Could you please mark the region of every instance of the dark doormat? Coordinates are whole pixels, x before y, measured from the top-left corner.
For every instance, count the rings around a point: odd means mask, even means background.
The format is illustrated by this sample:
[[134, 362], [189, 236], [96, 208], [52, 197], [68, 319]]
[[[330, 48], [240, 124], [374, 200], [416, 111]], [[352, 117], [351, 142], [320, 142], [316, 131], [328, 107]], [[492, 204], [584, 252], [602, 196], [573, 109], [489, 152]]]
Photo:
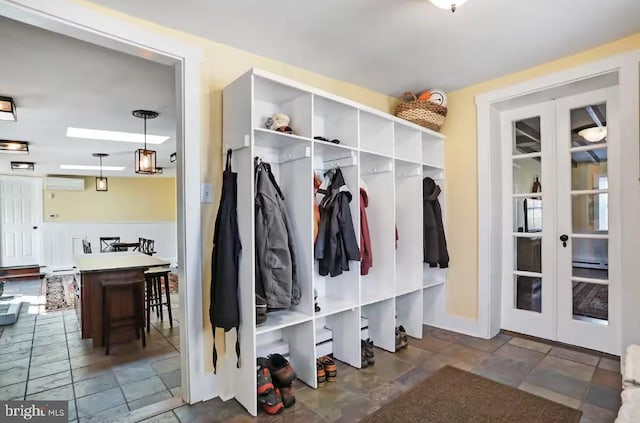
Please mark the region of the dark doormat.
[[368, 423], [421, 422], [428, 423], [579, 423], [582, 412], [514, 388], [450, 366], [446, 366], [435, 372], [431, 377], [361, 421]]

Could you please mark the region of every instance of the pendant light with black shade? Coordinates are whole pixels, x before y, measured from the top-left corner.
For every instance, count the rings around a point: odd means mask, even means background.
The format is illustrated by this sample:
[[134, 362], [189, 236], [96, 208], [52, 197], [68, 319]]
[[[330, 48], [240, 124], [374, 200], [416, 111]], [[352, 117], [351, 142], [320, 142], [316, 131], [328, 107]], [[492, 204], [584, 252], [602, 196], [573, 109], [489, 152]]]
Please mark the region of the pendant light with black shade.
[[137, 149], [134, 154], [135, 160], [135, 173], [142, 174], [156, 174], [156, 151], [147, 149], [147, 119], [154, 119], [158, 117], [158, 113], [154, 111], [144, 110], [134, 110], [132, 113], [134, 117], [144, 119], [144, 149]]
[[103, 177], [102, 170], [102, 159], [109, 156], [109, 154], [103, 153], [92, 153], [93, 157], [98, 157], [100, 161], [100, 176], [96, 178], [96, 191], [108, 191], [108, 179], [105, 177]]

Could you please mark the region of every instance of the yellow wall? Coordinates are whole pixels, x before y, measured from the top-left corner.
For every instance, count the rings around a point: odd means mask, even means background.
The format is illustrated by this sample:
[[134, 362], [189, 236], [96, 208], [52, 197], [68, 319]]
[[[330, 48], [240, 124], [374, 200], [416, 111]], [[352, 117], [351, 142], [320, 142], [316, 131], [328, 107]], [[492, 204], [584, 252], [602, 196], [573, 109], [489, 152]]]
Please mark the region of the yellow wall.
[[448, 98], [449, 113], [443, 131], [447, 135], [446, 146], [446, 176], [448, 189], [446, 193], [448, 242], [452, 261], [448, 276], [447, 293], [448, 311], [453, 314], [470, 318], [477, 318], [478, 269], [478, 233], [477, 184], [489, 182], [477, 180], [477, 129], [475, 97], [480, 94], [538, 77], [599, 60], [627, 51], [640, 49], [640, 33], [637, 34], [561, 59], [449, 93]]
[[[176, 191], [174, 178], [156, 177], [141, 177], [135, 178], [108, 177], [109, 190], [105, 192], [96, 192], [95, 187], [95, 177], [85, 177], [85, 191], [68, 191], [44, 190], [44, 220], [50, 222], [163, 222], [176, 220]], [[55, 218], [48, 217], [52, 214], [57, 214]]]

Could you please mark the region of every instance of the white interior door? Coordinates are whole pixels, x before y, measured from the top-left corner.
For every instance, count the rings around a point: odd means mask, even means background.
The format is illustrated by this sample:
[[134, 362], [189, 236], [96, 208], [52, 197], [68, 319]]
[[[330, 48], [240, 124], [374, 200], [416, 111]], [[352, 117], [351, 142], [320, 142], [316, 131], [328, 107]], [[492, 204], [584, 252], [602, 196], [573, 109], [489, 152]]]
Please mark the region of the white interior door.
[[[558, 100], [556, 105], [557, 117], [557, 150], [558, 252], [557, 256], [558, 278], [558, 341], [620, 355], [620, 295], [619, 288], [621, 263], [620, 238], [620, 189], [621, 170], [619, 165], [609, 167], [608, 163], [621, 163], [618, 132], [617, 90], [605, 89]], [[585, 129], [590, 132], [580, 134]]]
[[42, 183], [40, 179], [34, 178], [0, 177], [0, 266], [6, 267], [10, 266], [33, 265], [39, 264], [40, 252], [40, 237], [42, 217]]
[[608, 162], [620, 163], [616, 89], [604, 89], [508, 111], [502, 112], [503, 168], [503, 222], [502, 328], [534, 336], [615, 354], [620, 353], [620, 239], [620, 166], [608, 167]]
[[554, 156], [555, 118], [553, 102], [548, 102], [504, 112], [502, 116], [503, 162], [503, 253], [502, 325], [504, 329], [550, 339], [555, 338], [555, 216], [553, 212], [555, 200], [552, 182], [555, 178]]

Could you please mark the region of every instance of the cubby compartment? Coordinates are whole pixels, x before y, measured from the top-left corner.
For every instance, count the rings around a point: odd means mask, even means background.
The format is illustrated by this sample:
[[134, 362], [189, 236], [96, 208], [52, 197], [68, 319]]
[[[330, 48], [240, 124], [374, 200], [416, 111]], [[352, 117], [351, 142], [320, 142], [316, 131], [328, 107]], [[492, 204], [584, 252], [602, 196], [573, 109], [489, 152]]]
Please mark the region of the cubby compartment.
[[[318, 294], [317, 302], [322, 311], [316, 312], [316, 316], [323, 316], [343, 311], [359, 305], [359, 274], [360, 270], [359, 261], [349, 261], [349, 270], [336, 277], [326, 276], [320, 276], [318, 268], [318, 261], [315, 259], [314, 286]], [[352, 199], [350, 203], [350, 210], [357, 241], [359, 242], [359, 202], [358, 198], [359, 180], [357, 151], [349, 149], [344, 147], [326, 144], [319, 142], [314, 142], [314, 168], [321, 180], [324, 173], [334, 168], [340, 168], [346, 184], [352, 195]]]
[[[361, 276], [361, 304], [367, 304], [390, 298], [395, 295], [393, 280], [395, 263], [395, 209], [388, 205], [393, 203], [394, 191], [393, 160], [382, 156], [362, 152], [360, 156], [360, 185], [367, 190], [368, 205], [366, 209], [373, 263], [367, 274]], [[361, 222], [361, 232], [363, 228], [363, 222]]]
[[366, 319], [367, 327], [367, 336], [361, 339], [371, 338], [375, 346], [391, 352], [395, 352], [395, 338], [394, 334], [395, 312], [395, 299], [391, 299], [362, 306], [362, 319]]
[[444, 161], [445, 157], [444, 152], [444, 138], [432, 134], [422, 133], [422, 163], [430, 167], [441, 169], [444, 169]]
[[359, 114], [360, 140], [360, 149], [367, 152], [370, 152], [392, 157], [394, 153], [393, 145], [394, 137], [393, 130], [395, 125], [390, 120], [368, 112], [360, 111]]
[[329, 141], [338, 140], [340, 145], [358, 148], [358, 110], [354, 108], [341, 103], [318, 96], [314, 96], [313, 135], [328, 139]]
[[395, 160], [395, 208], [398, 237], [396, 252], [395, 281], [396, 294], [402, 294], [422, 288], [423, 284], [422, 266], [423, 254], [423, 229], [422, 198], [422, 166], [413, 163]]
[[290, 120], [289, 126], [291, 127], [295, 135], [310, 138], [312, 137], [312, 94], [254, 74], [254, 96], [253, 119], [253, 128], [259, 128], [266, 129], [265, 124], [266, 120], [276, 113], [284, 113], [289, 116]]
[[[439, 169], [428, 166], [423, 166], [423, 178], [431, 177], [440, 188], [442, 193], [437, 197], [441, 207], [443, 223], [446, 229], [446, 205], [444, 171], [443, 169]], [[446, 280], [448, 268], [442, 269], [438, 267], [432, 268], [429, 264], [425, 263], [423, 265], [423, 287], [428, 288], [444, 284]]]
[[409, 336], [420, 339], [422, 338], [423, 316], [423, 293], [421, 289], [398, 297], [395, 299], [396, 315], [396, 322], [397, 326], [403, 326]]
[[[273, 174], [282, 192], [289, 221], [294, 248], [297, 280], [301, 293], [300, 304], [291, 306], [290, 310], [279, 310], [267, 312], [267, 322], [255, 330], [259, 334], [264, 333], [311, 319], [313, 315], [313, 289], [312, 285], [313, 273], [313, 247], [312, 236], [313, 192], [308, 188], [312, 183], [312, 168], [311, 145], [310, 141], [290, 141], [268, 133], [259, 132], [255, 139], [254, 155], [270, 165]], [[246, 255], [251, 253], [245, 250]]]
[[[360, 337], [361, 327], [360, 311], [359, 306], [355, 308], [320, 318], [316, 318], [316, 328], [320, 327], [330, 331], [332, 335], [331, 352], [336, 359], [359, 369], [361, 365]], [[315, 355], [318, 355], [318, 350]]]
[[[270, 354], [278, 353], [284, 355], [289, 361], [291, 365], [296, 372], [299, 379], [311, 387], [316, 387], [316, 381], [315, 350], [313, 322], [309, 321], [282, 329], [262, 334], [257, 335], [256, 342], [256, 357], [266, 357]], [[251, 367], [256, 363], [246, 363], [247, 367]]]
[[394, 123], [395, 158], [420, 163], [422, 163], [420, 159], [422, 156], [422, 132], [399, 123]]

